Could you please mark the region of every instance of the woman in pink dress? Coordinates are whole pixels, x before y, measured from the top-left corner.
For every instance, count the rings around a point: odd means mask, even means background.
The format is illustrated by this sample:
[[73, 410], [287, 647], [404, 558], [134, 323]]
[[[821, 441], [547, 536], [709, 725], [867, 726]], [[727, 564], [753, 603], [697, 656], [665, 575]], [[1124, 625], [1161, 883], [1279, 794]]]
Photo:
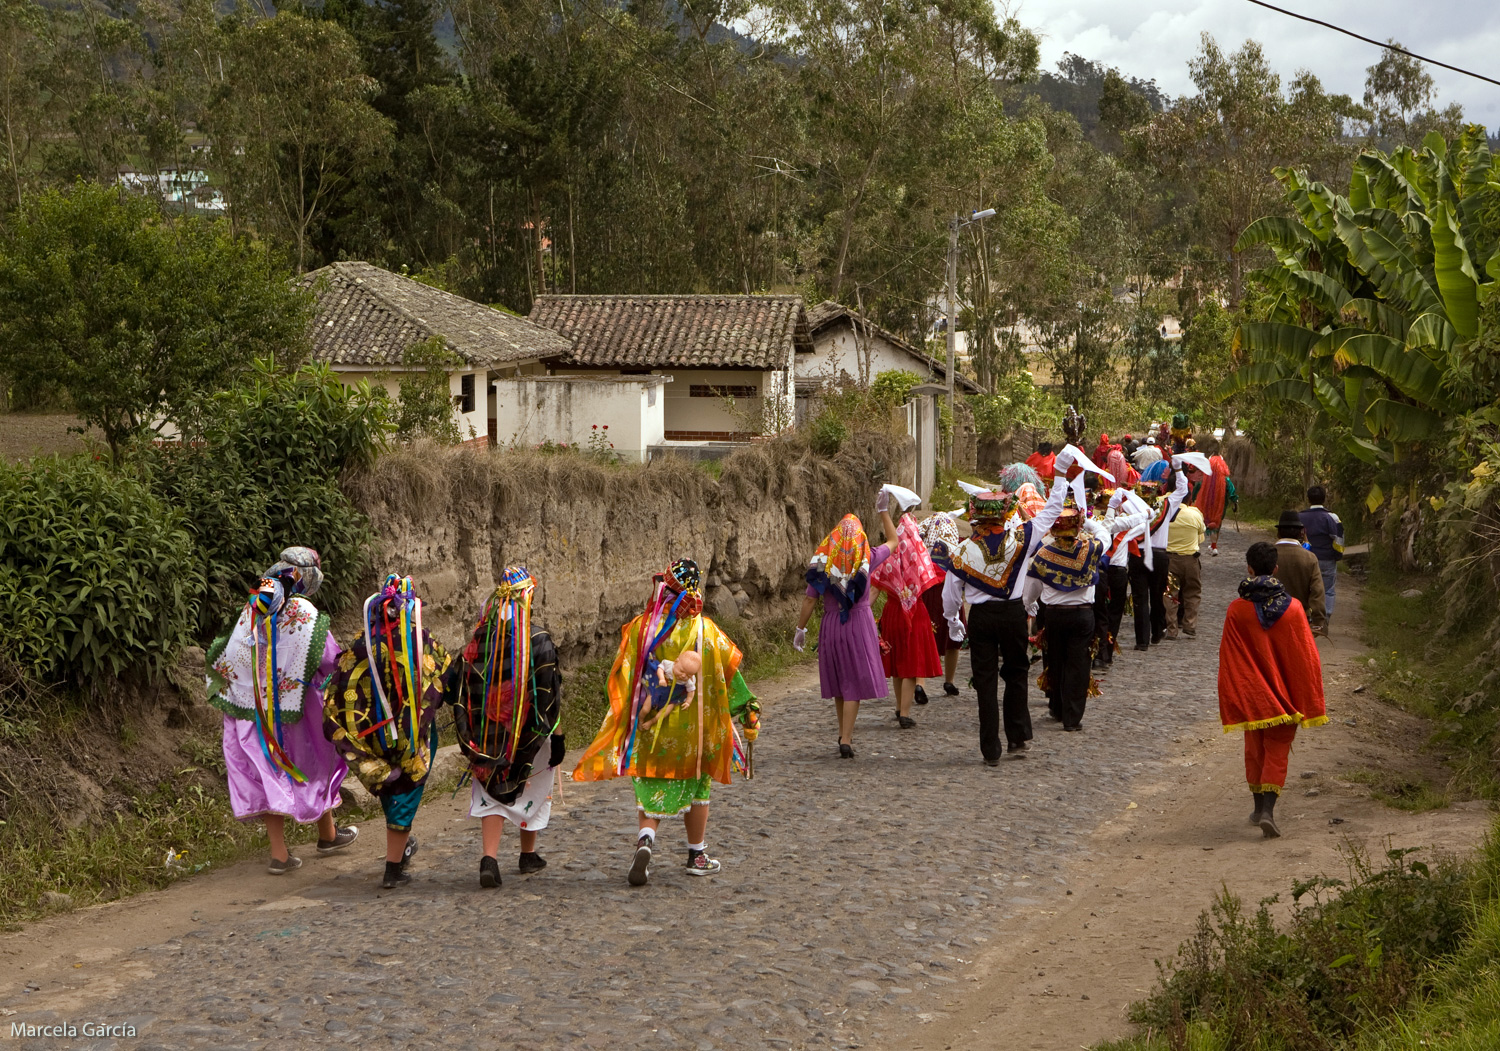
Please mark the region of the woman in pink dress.
[[229, 634], [216, 639], [207, 652], [208, 702], [224, 713], [223, 744], [232, 809], [241, 822], [264, 817], [271, 848], [270, 874], [279, 875], [302, 865], [300, 859], [290, 855], [285, 840], [285, 820], [318, 824], [320, 855], [340, 850], [356, 840], [358, 828], [336, 828], [331, 811], [341, 803], [339, 788], [347, 771], [346, 763], [323, 734], [323, 689], [336, 668], [340, 649], [329, 628], [329, 618], [307, 600], [323, 582], [319, 556], [310, 548], [294, 547], [282, 552], [281, 560], [269, 568]]

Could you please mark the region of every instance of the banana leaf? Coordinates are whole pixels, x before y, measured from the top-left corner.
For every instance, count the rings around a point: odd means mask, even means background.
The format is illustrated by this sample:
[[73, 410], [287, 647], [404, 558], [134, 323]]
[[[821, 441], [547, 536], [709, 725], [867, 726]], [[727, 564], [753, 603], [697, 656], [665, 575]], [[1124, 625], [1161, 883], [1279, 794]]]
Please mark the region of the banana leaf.
[[1238, 348], [1255, 356], [1273, 357], [1296, 367], [1307, 359], [1311, 349], [1321, 337], [1319, 333], [1306, 327], [1288, 324], [1268, 322], [1242, 323], [1237, 333], [1236, 341]]
[[1446, 401], [1442, 388], [1442, 373], [1434, 363], [1422, 353], [1408, 350], [1403, 343], [1383, 335], [1367, 333], [1348, 338], [1336, 351], [1334, 359], [1342, 364], [1362, 364], [1371, 367], [1385, 380], [1402, 393], [1425, 406], [1436, 408], [1445, 408]]
[[1442, 431], [1443, 421], [1439, 415], [1427, 409], [1381, 397], [1371, 402], [1365, 413], [1365, 421], [1372, 434], [1394, 441], [1419, 441], [1433, 437]]
[[1432, 241], [1434, 248], [1434, 267], [1436, 279], [1448, 319], [1461, 339], [1468, 340], [1477, 336], [1479, 308], [1477, 287], [1478, 278], [1468, 254], [1467, 247], [1453, 215], [1445, 201], [1437, 201], [1432, 208]]
[[1267, 245], [1295, 253], [1299, 249], [1312, 246], [1316, 240], [1305, 226], [1284, 216], [1268, 216], [1253, 221], [1244, 231], [1234, 245], [1234, 252], [1241, 252], [1258, 245]]

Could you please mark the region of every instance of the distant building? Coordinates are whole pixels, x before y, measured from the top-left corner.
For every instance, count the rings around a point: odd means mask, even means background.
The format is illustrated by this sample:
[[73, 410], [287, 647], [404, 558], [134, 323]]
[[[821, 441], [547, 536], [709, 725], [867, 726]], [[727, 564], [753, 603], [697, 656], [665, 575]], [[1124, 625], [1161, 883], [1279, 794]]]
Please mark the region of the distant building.
[[206, 171], [192, 168], [166, 168], [153, 172], [129, 170], [121, 172], [118, 177], [120, 184], [130, 191], [155, 198], [171, 209], [190, 215], [222, 216], [227, 213], [227, 204], [221, 192], [211, 184]]

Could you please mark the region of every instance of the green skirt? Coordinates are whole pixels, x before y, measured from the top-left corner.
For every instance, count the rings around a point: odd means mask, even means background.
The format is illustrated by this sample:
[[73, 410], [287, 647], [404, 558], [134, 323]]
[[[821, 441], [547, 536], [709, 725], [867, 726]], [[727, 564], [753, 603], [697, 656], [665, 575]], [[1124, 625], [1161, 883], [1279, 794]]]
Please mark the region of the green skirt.
[[709, 805], [711, 781], [709, 774], [697, 779], [633, 778], [634, 788], [638, 807], [647, 817], [660, 819], [682, 815], [694, 805]]

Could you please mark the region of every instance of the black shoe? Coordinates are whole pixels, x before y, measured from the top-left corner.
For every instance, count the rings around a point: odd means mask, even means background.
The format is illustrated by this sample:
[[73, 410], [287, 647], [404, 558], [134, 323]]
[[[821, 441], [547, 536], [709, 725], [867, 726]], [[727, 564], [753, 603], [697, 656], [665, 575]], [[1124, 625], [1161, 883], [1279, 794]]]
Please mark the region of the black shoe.
[[1149, 644], [1137, 643], [1134, 648], [1137, 651], [1146, 651], [1150, 648]]
[[643, 835], [639, 838], [637, 847], [634, 853], [631, 867], [627, 876], [627, 882], [632, 886], [643, 886], [648, 882], [653, 840]]
[[1081, 732], [1083, 728], [1079, 723], [1074, 725], [1065, 725], [1062, 729], [1066, 732]]
[[1253, 826], [1259, 826], [1263, 812], [1263, 793], [1253, 793], [1254, 803], [1254, 808], [1249, 818], [1249, 824]]
[[359, 831], [355, 825], [336, 829], [335, 837], [331, 840], [325, 840], [319, 839], [317, 845], [317, 852], [321, 855], [331, 854], [347, 847], [357, 839]]
[[925, 705], [930, 702], [923, 686], [918, 684], [915, 689], [914, 696], [915, 703], [919, 705]]
[[898, 724], [901, 729], [910, 729], [916, 726], [915, 720], [909, 717], [903, 716], [898, 716]]
[[1274, 808], [1279, 796], [1274, 792], [1265, 792], [1262, 797], [1262, 811], [1259, 823], [1264, 838], [1279, 838], [1281, 834], [1274, 820]]
[[527, 874], [541, 871], [546, 868], [547, 861], [535, 852], [524, 852], [519, 855], [519, 862], [518, 866], [520, 873]]
[[502, 881], [496, 858], [485, 856], [481, 858], [479, 883], [482, 888], [490, 889], [501, 887]]
[[1105, 671], [1108, 665], [1103, 659], [1095, 658], [1092, 662], [1092, 671]]
[[1028, 746], [1026, 742], [1008, 744], [1007, 753], [1010, 757], [1017, 759], [1023, 759], [1027, 757]]
[[960, 692], [959, 688], [952, 682], [944, 682], [944, 693], [949, 696], [957, 696]]
[[855, 753], [850, 744], [840, 743], [838, 747], [839, 749], [839, 757], [847, 759], [851, 759], [855, 757]]
[[391, 889], [411, 883], [412, 876], [404, 870], [404, 862], [394, 862], [386, 861], [384, 873], [381, 884], [382, 889]]
[[1151, 641], [1151, 645], [1157, 645], [1161, 643], [1165, 637], [1164, 633], [1157, 635], [1153, 635]]
[[998, 767], [1000, 764], [1000, 760], [997, 756], [996, 758], [985, 758], [983, 763], [987, 766], [992, 767]]

